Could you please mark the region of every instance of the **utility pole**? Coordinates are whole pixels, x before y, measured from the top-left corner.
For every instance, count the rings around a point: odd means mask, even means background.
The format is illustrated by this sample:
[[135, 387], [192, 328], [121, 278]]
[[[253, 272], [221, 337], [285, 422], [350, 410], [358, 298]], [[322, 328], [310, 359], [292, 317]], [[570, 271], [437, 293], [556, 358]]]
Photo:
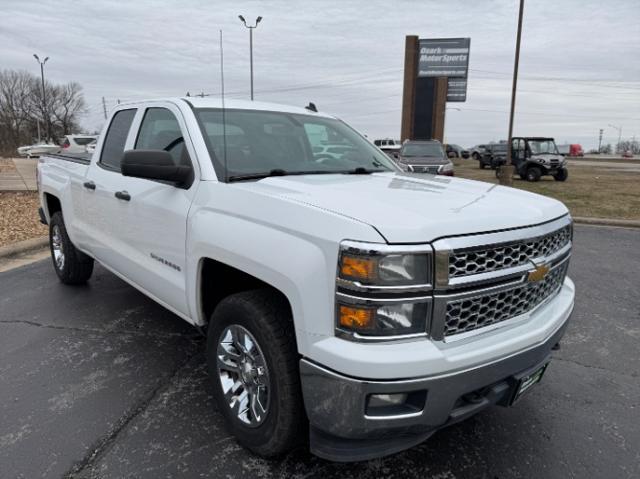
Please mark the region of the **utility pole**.
[[600, 129], [599, 132], [599, 140], [598, 153], [601, 153], [601, 147], [603, 135], [604, 129]]
[[45, 118], [46, 126], [47, 141], [51, 139], [51, 128], [46, 101], [46, 94], [44, 76], [44, 65], [48, 61], [49, 57], [47, 57], [41, 62], [37, 54], [32, 54], [40, 66], [41, 74], [42, 98], [43, 114]]
[[106, 104], [105, 97], [102, 97], [102, 103], [103, 107], [104, 119], [106, 120], [108, 115], [107, 114], [107, 109]]
[[254, 86], [253, 63], [253, 31], [258, 25], [262, 19], [262, 17], [258, 16], [254, 25], [252, 27], [246, 23], [245, 19], [242, 15], [238, 15], [239, 19], [243, 22], [244, 26], [249, 29], [250, 35], [250, 79], [251, 101], [255, 100], [254, 99]]
[[500, 166], [499, 176], [500, 184], [510, 186], [513, 184], [513, 175], [515, 169], [513, 165], [512, 154], [512, 139], [514, 115], [516, 96], [517, 81], [520, 49], [522, 25], [524, 4], [524, 0], [520, 0], [519, 11], [517, 35], [515, 57], [512, 90], [511, 104], [509, 126], [507, 145], [507, 159], [504, 165]]

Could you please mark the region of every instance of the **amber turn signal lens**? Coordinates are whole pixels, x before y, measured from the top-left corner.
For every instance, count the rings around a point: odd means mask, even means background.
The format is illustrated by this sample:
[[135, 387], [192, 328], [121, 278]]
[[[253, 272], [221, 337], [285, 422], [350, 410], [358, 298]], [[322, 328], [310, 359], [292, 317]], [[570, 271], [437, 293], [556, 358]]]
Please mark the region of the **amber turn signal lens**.
[[359, 308], [340, 305], [339, 308], [339, 324], [346, 328], [358, 330], [361, 329], [372, 329], [374, 324], [374, 315], [375, 311], [373, 309], [365, 308]]
[[353, 256], [343, 255], [341, 263], [341, 276], [344, 277], [355, 278], [365, 280], [371, 280], [376, 278], [376, 265], [374, 260], [370, 258], [364, 258]]

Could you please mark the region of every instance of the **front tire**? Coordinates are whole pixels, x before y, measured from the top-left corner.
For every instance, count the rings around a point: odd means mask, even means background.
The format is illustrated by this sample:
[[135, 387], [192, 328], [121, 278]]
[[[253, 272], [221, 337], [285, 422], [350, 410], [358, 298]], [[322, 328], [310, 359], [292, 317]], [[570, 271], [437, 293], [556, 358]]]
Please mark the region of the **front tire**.
[[567, 180], [568, 176], [568, 170], [565, 168], [558, 170], [553, 176], [556, 181], [558, 181], [563, 182]]
[[535, 182], [539, 181], [542, 175], [542, 172], [540, 168], [536, 167], [529, 167], [526, 172], [526, 180], [531, 182]]
[[283, 296], [271, 290], [255, 290], [235, 294], [224, 299], [216, 308], [210, 320], [207, 342], [207, 363], [213, 386], [213, 394], [229, 430], [234, 434], [239, 443], [260, 456], [271, 457], [286, 453], [299, 443], [306, 429], [306, 423], [299, 377], [298, 357], [293, 323], [289, 306]]
[[94, 264], [94, 260], [76, 248], [71, 241], [67, 232], [62, 213], [58, 211], [52, 215], [49, 224], [49, 236], [50, 250], [54, 268], [57, 275], [61, 282], [68, 285], [77, 285], [86, 283], [92, 275]]

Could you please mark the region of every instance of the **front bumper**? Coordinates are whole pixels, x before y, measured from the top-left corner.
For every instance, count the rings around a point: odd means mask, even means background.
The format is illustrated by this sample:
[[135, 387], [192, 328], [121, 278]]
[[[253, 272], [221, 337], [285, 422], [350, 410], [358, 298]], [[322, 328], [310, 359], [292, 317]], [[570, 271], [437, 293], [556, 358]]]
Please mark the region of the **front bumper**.
[[[305, 406], [310, 423], [310, 446], [313, 453], [326, 459], [344, 462], [366, 460], [391, 454], [411, 447], [422, 442], [439, 429], [467, 418], [493, 404], [506, 405], [510, 403], [518, 378], [523, 374], [534, 370], [549, 361], [552, 349], [562, 338], [567, 325], [567, 320], [543, 342], [531, 348], [500, 360], [464, 371], [423, 378], [388, 381], [359, 379], [345, 376], [325, 368], [306, 359], [301, 359], [300, 368]], [[367, 398], [372, 394], [418, 393], [418, 391], [426, 393], [422, 408], [408, 414], [373, 416], [365, 414]]]

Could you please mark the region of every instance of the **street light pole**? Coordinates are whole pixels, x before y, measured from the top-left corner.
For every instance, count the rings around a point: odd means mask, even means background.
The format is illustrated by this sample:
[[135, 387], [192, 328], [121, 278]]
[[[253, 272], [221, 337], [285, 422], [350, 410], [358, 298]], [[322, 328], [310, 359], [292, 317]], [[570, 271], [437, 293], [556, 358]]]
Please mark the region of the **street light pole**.
[[51, 140], [51, 132], [49, 119], [47, 110], [46, 97], [45, 83], [44, 78], [44, 64], [48, 61], [49, 57], [47, 57], [41, 62], [37, 54], [32, 55], [40, 65], [41, 75], [42, 97], [43, 113], [45, 117], [46, 126], [47, 134], [47, 141]]
[[618, 144], [616, 146], [616, 152], [620, 147], [621, 149], [621, 143], [622, 127], [614, 126], [616, 125], [609, 124], [609, 126], [617, 130], [619, 134]]
[[254, 101], [254, 86], [253, 63], [253, 30], [255, 29], [262, 19], [262, 17], [258, 16], [254, 25], [252, 26], [247, 24], [245, 19], [242, 15], [238, 15], [239, 19], [243, 22], [244, 26], [249, 29], [250, 35], [250, 82], [251, 100]]

